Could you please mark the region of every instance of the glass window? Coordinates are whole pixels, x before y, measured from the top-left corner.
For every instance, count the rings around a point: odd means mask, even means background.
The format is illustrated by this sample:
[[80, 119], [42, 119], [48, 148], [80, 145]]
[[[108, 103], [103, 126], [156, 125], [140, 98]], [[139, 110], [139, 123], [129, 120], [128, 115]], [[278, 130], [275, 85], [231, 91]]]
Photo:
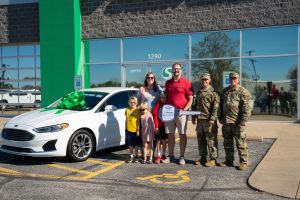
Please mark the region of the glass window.
[[41, 76], [40, 69], [37, 69], [36, 72], [36, 79], [40, 79]]
[[124, 49], [124, 61], [146, 61], [144, 60], [153, 61], [157, 60], [178, 59], [184, 59], [188, 58], [188, 35], [170, 35], [166, 36], [157, 36], [147, 37], [129, 38], [125, 38], [123, 43]]
[[17, 46], [4, 46], [6, 47], [2, 47], [2, 56], [16, 56], [18, 55], [18, 51]]
[[[151, 64], [151, 70], [155, 75], [157, 83], [162, 87], [164, 87], [167, 80], [171, 79], [173, 74], [172, 69], [172, 65], [175, 63], [162, 63], [160, 64]], [[188, 64], [186, 63], [180, 63], [181, 65], [182, 71], [182, 75], [187, 78], [187, 72]]]
[[297, 54], [297, 26], [292, 27], [284, 27], [268, 28], [250, 29], [242, 31], [243, 37], [243, 56], [254, 56], [265, 55], [288, 54]]
[[34, 45], [25, 45], [23, 46], [19, 46], [19, 56], [33, 56], [34, 54]]
[[239, 31], [231, 31], [229, 32], [220, 32], [200, 33], [192, 34], [192, 59], [211, 58], [237, 57], [239, 56], [239, 50], [240, 36]]
[[103, 40], [92, 40], [88, 41], [89, 43], [90, 63], [112, 62], [120, 62], [120, 39], [107, 39]]
[[36, 51], [35, 49], [36, 55], [40, 55], [40, 45], [35, 45]]
[[35, 78], [35, 70], [20, 70], [19, 73], [19, 80], [34, 80]]
[[34, 81], [20, 81], [19, 84], [20, 90], [35, 90], [36, 88], [36, 82]]
[[18, 70], [4, 70], [4, 68], [2, 68], [1, 73], [1, 80], [18, 80]]
[[[290, 56], [288, 57], [277, 57], [263, 58], [247, 59], [243, 59], [243, 85], [248, 89], [252, 96], [254, 102], [254, 106], [253, 113], [260, 113], [267, 112], [271, 114], [278, 114], [290, 116], [296, 116], [297, 106], [297, 56]], [[274, 92], [276, 90], [279, 92]]]
[[126, 69], [126, 87], [135, 87], [137, 88], [143, 85], [144, 84], [145, 76], [146, 74], [149, 70], [148, 66], [144, 64], [139, 64], [141, 65], [125, 65]]
[[36, 64], [35, 62], [36, 66], [34, 66], [39, 68], [40, 66], [40, 58], [41, 57], [37, 56], [35, 57], [36, 61]]
[[95, 87], [106, 87], [110, 86], [114, 87], [121, 86], [121, 70], [120, 65], [116, 64], [96, 64], [94, 65], [89, 65], [90, 69], [90, 85], [92, 88]]
[[120, 93], [115, 94], [107, 100], [104, 104], [103, 106], [102, 104], [100, 111], [103, 111], [106, 105], [112, 105], [117, 107], [117, 109], [120, 109], [128, 107], [128, 100], [129, 98], [132, 94], [132, 92], [124, 91], [122, 92], [118, 92]]
[[239, 59], [217, 59], [213, 60], [193, 61], [191, 65], [191, 80], [195, 92], [199, 90], [200, 86], [200, 83], [199, 78], [201, 73], [206, 72], [210, 73], [211, 75], [211, 84], [214, 88], [216, 91], [221, 92], [226, 85], [224, 85], [223, 81], [223, 77], [226, 72], [233, 72], [231, 71], [239, 72], [240, 67], [239, 63]]
[[16, 58], [3, 58], [2, 61], [2, 63], [1, 67], [4, 68], [18, 68], [18, 59]]
[[29, 57], [31, 58], [19, 58], [19, 67], [22, 68], [31, 68], [35, 67], [34, 61], [34, 57]]

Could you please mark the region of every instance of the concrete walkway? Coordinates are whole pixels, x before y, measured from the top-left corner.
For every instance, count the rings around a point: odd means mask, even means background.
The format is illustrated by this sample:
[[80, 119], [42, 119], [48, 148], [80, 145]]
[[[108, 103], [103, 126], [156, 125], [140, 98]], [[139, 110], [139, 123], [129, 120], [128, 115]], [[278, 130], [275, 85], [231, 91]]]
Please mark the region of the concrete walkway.
[[[291, 122], [250, 121], [247, 125], [247, 137], [250, 139], [255, 139], [272, 138], [276, 139], [274, 144], [249, 178], [248, 182], [250, 186], [258, 190], [289, 198], [300, 199], [300, 128], [300, 124], [296, 124]], [[195, 125], [189, 122], [188, 131], [188, 137], [196, 137], [195, 129]], [[9, 119], [0, 117], [0, 129], [2, 129], [3, 125]], [[219, 135], [220, 134], [220, 127], [219, 130]]]

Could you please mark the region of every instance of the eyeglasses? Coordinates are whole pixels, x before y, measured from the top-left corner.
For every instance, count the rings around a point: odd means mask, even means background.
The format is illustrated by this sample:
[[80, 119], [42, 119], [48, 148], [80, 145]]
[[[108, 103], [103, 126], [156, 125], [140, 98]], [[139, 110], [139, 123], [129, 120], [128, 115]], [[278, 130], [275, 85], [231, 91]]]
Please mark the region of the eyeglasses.
[[173, 71], [180, 71], [182, 69], [180, 68], [173, 68]]
[[148, 80], [151, 80], [149, 79], [153, 80], [155, 78], [153, 77], [147, 77]]
[[128, 102], [131, 104], [136, 104], [136, 102]]

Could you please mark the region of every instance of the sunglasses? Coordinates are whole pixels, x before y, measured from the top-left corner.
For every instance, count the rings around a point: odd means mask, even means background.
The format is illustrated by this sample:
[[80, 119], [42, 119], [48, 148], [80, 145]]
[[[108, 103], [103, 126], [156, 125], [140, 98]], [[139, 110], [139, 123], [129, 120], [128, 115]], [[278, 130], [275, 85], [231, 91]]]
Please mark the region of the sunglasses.
[[153, 77], [147, 77], [148, 80], [153, 80], [155, 78]]

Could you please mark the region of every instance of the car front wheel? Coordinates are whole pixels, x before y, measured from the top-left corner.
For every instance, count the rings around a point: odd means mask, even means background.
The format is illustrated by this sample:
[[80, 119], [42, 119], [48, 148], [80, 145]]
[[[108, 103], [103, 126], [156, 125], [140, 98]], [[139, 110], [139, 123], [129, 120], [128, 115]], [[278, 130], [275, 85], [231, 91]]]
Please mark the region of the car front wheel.
[[87, 131], [85, 130], [78, 130], [73, 134], [68, 143], [67, 152], [67, 156], [69, 160], [77, 162], [84, 161], [88, 159], [90, 157], [94, 150], [94, 143], [92, 135]]

